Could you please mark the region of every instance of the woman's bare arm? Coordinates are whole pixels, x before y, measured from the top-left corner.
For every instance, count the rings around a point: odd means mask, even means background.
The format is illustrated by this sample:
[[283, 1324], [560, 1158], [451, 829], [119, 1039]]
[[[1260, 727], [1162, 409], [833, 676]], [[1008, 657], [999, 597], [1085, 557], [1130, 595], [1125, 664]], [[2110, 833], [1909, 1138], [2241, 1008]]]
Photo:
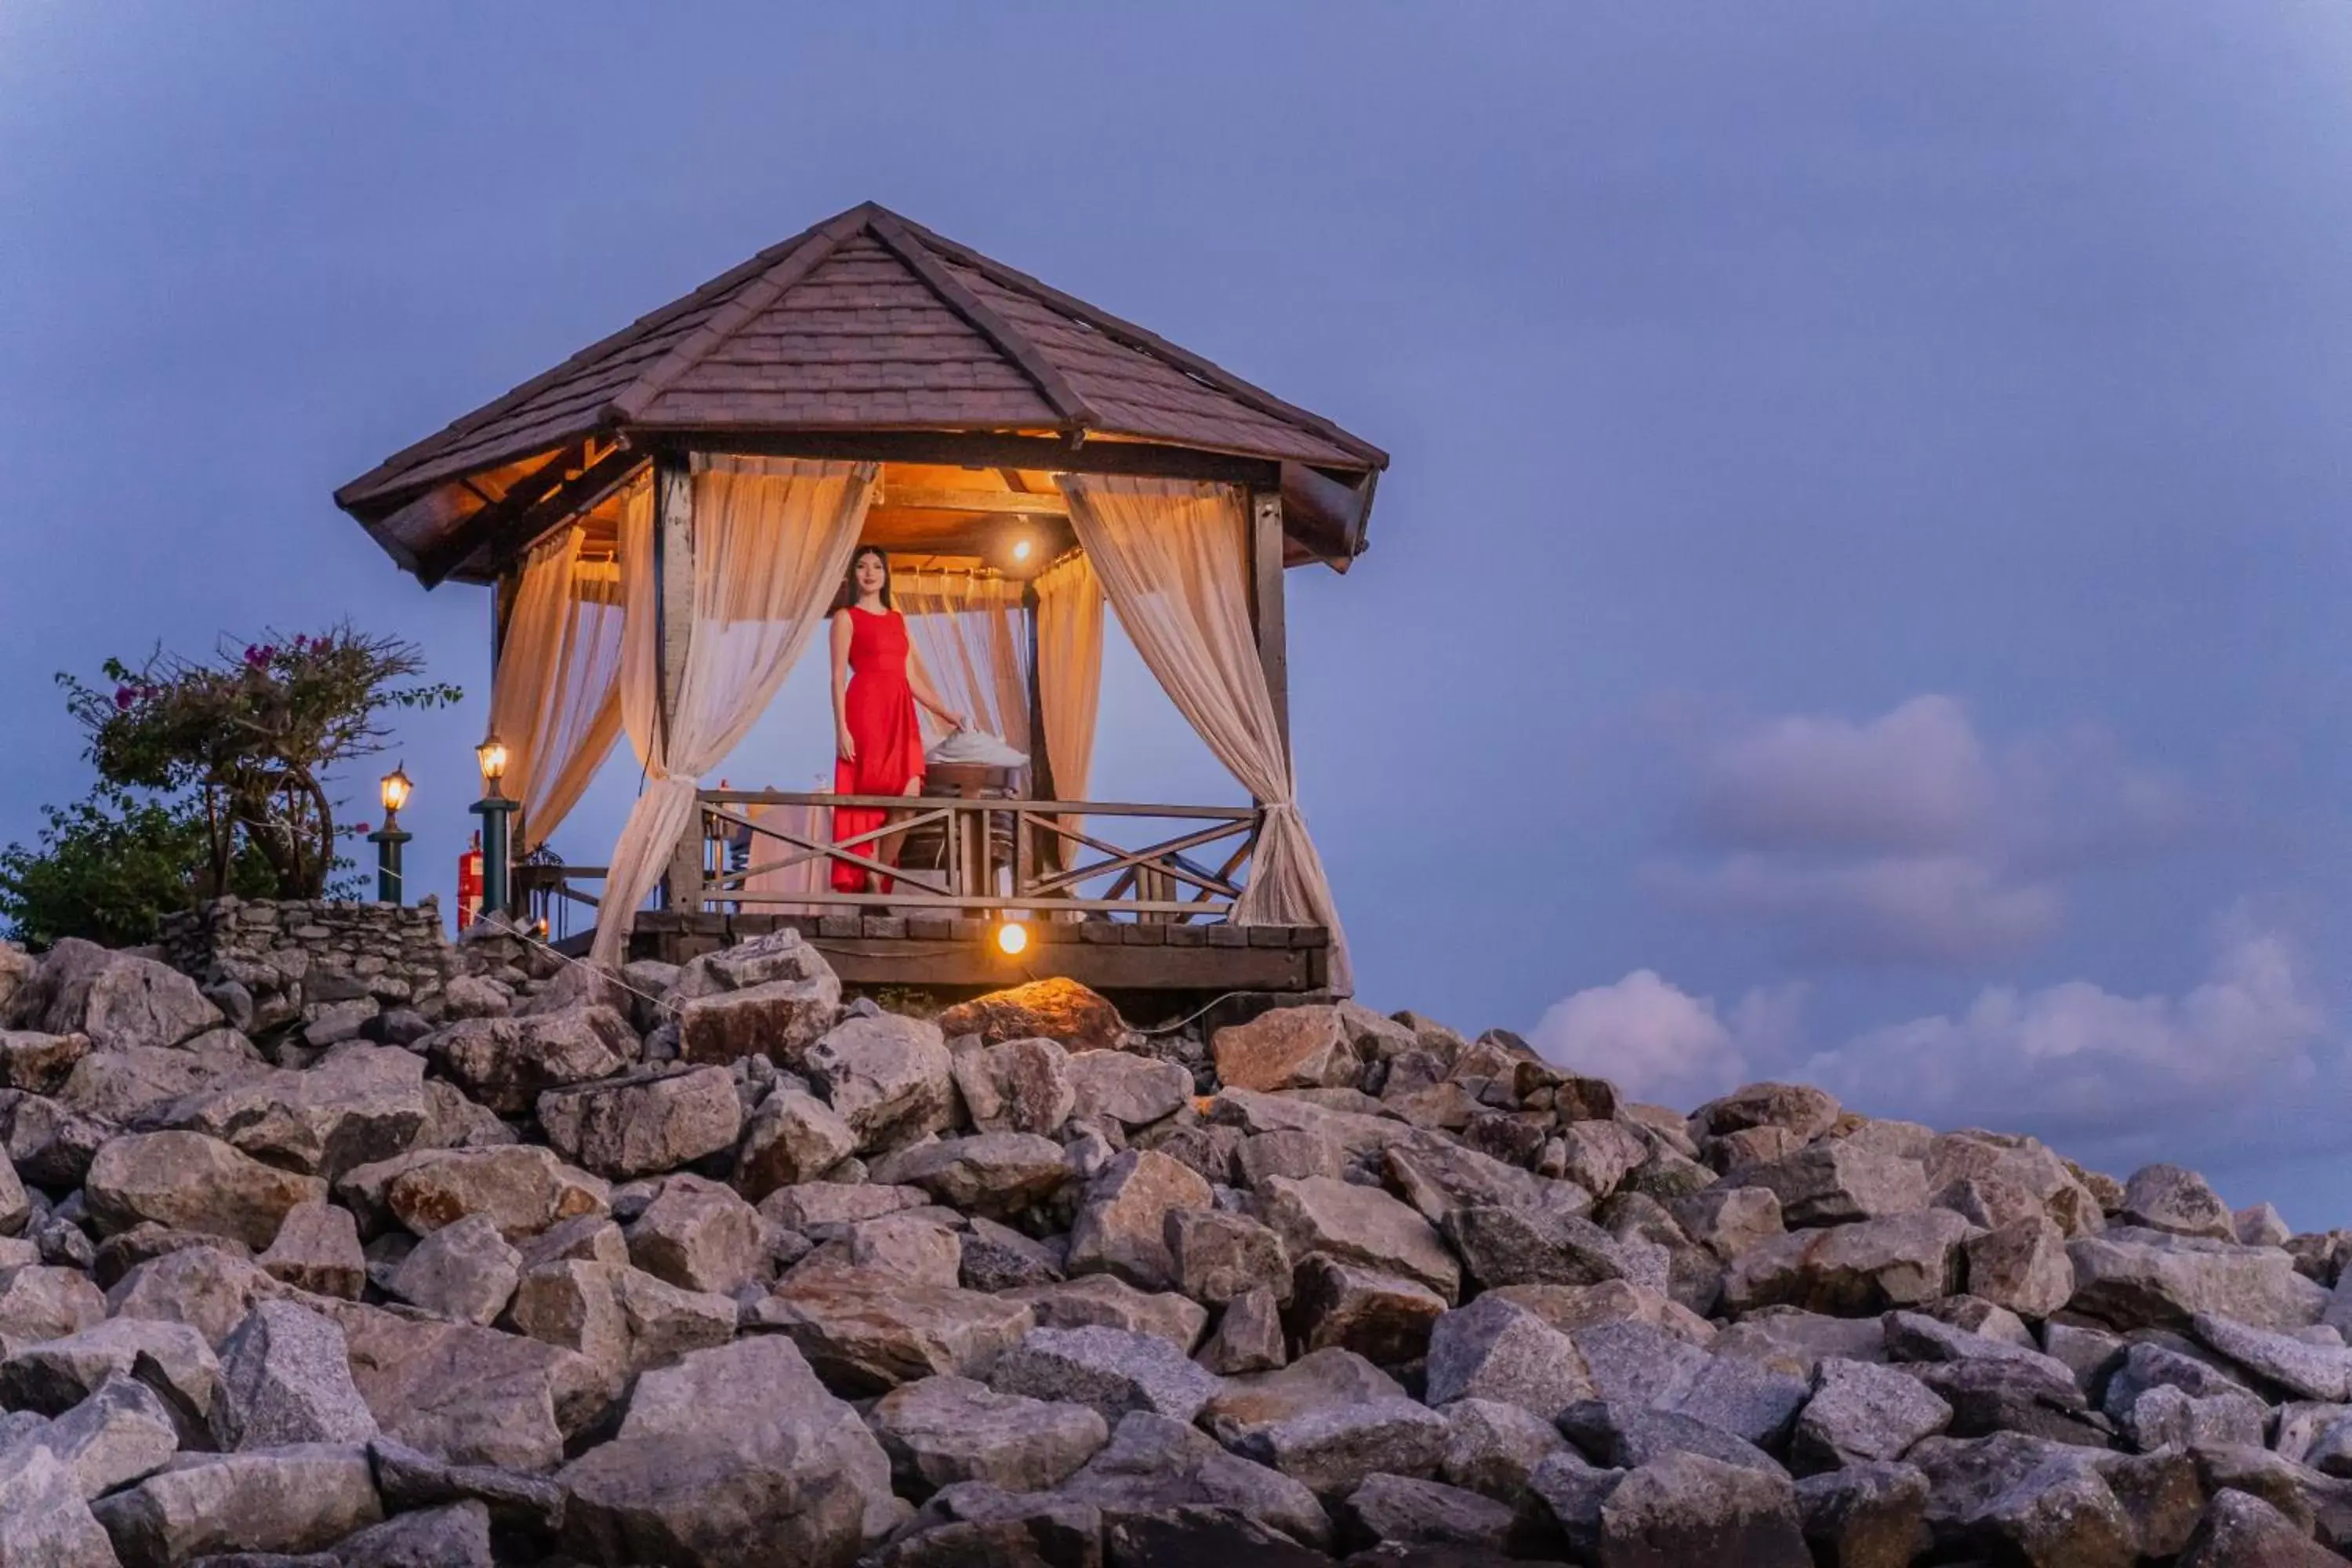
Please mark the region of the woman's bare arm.
[[845, 689], [848, 678], [849, 653], [853, 630], [847, 612], [837, 612], [833, 616], [829, 637], [831, 668], [831, 698], [836, 733], [836, 752], [842, 760], [855, 763], [856, 745], [845, 719]]

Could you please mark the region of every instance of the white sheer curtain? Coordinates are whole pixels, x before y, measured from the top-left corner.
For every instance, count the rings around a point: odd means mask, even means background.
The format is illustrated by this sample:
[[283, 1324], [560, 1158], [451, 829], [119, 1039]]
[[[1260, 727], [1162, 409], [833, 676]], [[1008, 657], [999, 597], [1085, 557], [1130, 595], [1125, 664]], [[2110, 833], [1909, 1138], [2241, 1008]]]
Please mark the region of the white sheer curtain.
[[[1038, 630], [1037, 663], [1041, 721], [1055, 796], [1065, 800], [1084, 800], [1089, 784], [1100, 694], [1104, 625], [1102, 587], [1082, 550], [1052, 565], [1036, 579]], [[1071, 831], [1083, 831], [1084, 817], [1065, 816], [1061, 826]]]
[[545, 842], [568, 814], [612, 748], [622, 726], [619, 682], [625, 622], [617, 572], [613, 563], [580, 560], [583, 529], [565, 528], [528, 552], [520, 578], [495, 671], [490, 727], [508, 748], [507, 789], [520, 801], [518, 848]]
[[[693, 820], [698, 780], [721, 761], [755, 722], [822, 621], [845, 571], [873, 492], [877, 465], [698, 456], [693, 468], [693, 614], [684, 666], [668, 725], [653, 724], [651, 694], [637, 689], [659, 670], [658, 629], [651, 615], [634, 616], [627, 624], [624, 703], [632, 734], [645, 758], [647, 779], [614, 847], [600, 907], [593, 957], [604, 963], [619, 963], [634, 915]], [[631, 605], [652, 599], [649, 508], [635, 529], [642, 563], [626, 571]]]
[[1324, 868], [1297, 808], [1289, 763], [1259, 660], [1245, 594], [1252, 563], [1244, 501], [1231, 486], [1188, 481], [1071, 474], [1060, 478], [1075, 531], [1126, 632], [1169, 696], [1213, 752], [1264, 806], [1265, 817], [1249, 879], [1233, 916], [1239, 924], [1319, 924], [1329, 930], [1330, 987], [1342, 994], [1353, 989], [1346, 944]]
[[[943, 697], [970, 714], [975, 725], [1024, 752], [1029, 749], [1028, 642], [1023, 614], [1021, 584], [999, 576], [971, 572], [918, 572], [894, 574], [892, 584], [895, 605], [902, 612], [924, 667]], [[945, 736], [947, 727], [926, 709], [918, 709], [927, 745]]]

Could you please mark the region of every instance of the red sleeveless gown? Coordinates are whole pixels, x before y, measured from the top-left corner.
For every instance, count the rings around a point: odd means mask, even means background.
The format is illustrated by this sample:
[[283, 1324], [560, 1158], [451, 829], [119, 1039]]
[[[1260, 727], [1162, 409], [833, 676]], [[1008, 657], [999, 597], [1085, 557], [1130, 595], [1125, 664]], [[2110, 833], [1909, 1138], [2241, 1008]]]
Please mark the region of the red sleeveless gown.
[[[839, 613], [849, 616], [852, 632], [848, 659], [851, 674], [844, 697], [844, 717], [856, 751], [856, 762], [836, 758], [835, 794], [898, 795], [925, 775], [923, 748], [914, 697], [907, 674], [910, 644], [903, 616], [895, 611], [867, 612], [854, 605]], [[887, 814], [880, 809], [841, 807], [833, 812], [835, 842], [882, 826]], [[835, 860], [830, 878], [835, 891], [862, 891], [864, 873], [855, 867]], [[869, 842], [855, 851], [870, 858], [878, 855], [879, 842]]]

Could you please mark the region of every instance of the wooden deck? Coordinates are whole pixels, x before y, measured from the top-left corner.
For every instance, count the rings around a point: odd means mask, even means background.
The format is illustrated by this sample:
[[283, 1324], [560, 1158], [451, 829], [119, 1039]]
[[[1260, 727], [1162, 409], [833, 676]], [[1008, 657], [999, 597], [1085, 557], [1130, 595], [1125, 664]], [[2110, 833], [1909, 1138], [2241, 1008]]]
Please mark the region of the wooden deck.
[[846, 985], [863, 987], [887, 985], [948, 991], [992, 989], [1053, 976], [1067, 977], [1106, 993], [1145, 991], [1197, 993], [1253, 992], [1289, 994], [1319, 991], [1328, 984], [1328, 933], [1321, 927], [1141, 923], [1104, 920], [1029, 922], [1030, 944], [1019, 956], [998, 952], [992, 923], [975, 919], [841, 913], [800, 915], [746, 912], [655, 910], [640, 914], [632, 931], [629, 956], [677, 963], [785, 927], [796, 929], [823, 952]]

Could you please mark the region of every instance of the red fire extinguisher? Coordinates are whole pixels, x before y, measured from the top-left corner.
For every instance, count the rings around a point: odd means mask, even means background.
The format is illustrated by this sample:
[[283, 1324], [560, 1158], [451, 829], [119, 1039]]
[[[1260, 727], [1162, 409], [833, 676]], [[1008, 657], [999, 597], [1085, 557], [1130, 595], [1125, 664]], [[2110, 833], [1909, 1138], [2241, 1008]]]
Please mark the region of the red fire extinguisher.
[[479, 918], [483, 889], [484, 863], [478, 829], [473, 835], [470, 847], [459, 855], [457, 879], [457, 930], [462, 932]]

